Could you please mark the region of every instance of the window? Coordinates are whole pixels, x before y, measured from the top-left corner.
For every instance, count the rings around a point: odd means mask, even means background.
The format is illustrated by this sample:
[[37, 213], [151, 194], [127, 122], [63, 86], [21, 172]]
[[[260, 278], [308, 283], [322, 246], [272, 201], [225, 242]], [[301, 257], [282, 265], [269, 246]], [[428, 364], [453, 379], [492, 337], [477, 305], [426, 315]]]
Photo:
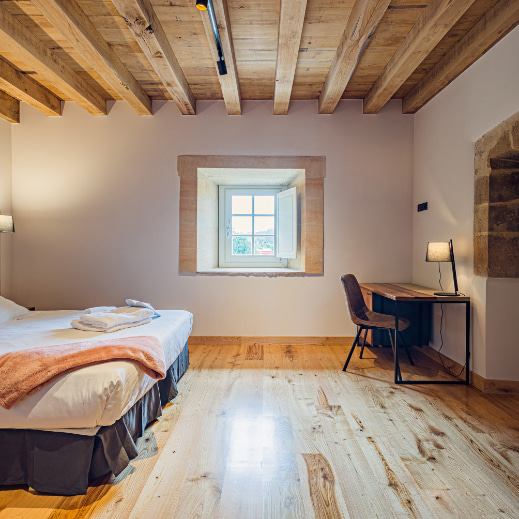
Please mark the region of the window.
[[219, 267], [265, 267], [282, 268], [287, 266], [287, 258], [295, 258], [296, 243], [291, 243], [297, 236], [297, 213], [296, 190], [279, 187], [253, 187], [219, 186]]
[[[203, 155], [178, 156], [177, 164], [180, 181], [179, 212], [179, 273], [185, 275], [274, 276], [322, 275], [324, 271], [324, 181], [326, 174], [326, 157], [296, 157]], [[224, 188], [240, 188], [245, 185], [249, 190], [274, 189], [278, 191], [275, 203], [275, 225], [273, 234], [266, 228], [257, 225], [245, 232], [236, 227], [235, 236], [246, 246], [250, 245], [250, 254], [243, 254], [243, 257], [265, 257], [266, 264], [258, 267], [249, 262], [243, 267], [225, 267], [220, 265], [219, 250], [219, 220], [219, 191]], [[235, 216], [262, 217], [272, 217], [271, 212], [241, 212], [238, 208]], [[268, 267], [268, 261], [273, 261], [286, 267]], [[272, 238], [274, 236], [274, 254], [270, 253]], [[286, 216], [294, 213], [294, 207], [298, 220]], [[258, 248], [254, 248], [254, 241], [258, 241]], [[293, 196], [287, 195], [292, 190]]]

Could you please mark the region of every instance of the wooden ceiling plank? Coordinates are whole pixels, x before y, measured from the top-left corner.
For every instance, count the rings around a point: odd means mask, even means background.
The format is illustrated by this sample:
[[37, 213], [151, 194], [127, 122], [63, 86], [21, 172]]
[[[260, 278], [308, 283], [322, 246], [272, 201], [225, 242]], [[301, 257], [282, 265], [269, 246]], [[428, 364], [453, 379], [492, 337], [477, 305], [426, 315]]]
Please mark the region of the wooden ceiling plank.
[[[228, 115], [241, 115], [241, 97], [234, 48], [228, 11], [227, 0], [212, 0], [213, 7], [216, 19], [227, 70], [227, 74], [223, 75], [217, 74], [220, 84]], [[218, 60], [218, 56], [208, 13], [200, 11], [204, 27], [215, 65]]]
[[274, 94], [274, 115], [286, 115], [288, 111], [292, 90], [302, 34], [304, 24], [307, 0], [282, 0], [281, 4], [278, 45], [276, 69], [276, 74]]
[[100, 95], [74, 71], [66, 64], [50, 49], [37, 38], [0, 5], [0, 42], [4, 50], [16, 56], [28, 67], [37, 72], [50, 81], [62, 92], [80, 105], [93, 115], [106, 115], [107, 111], [105, 99]]
[[0, 91], [0, 118], [8, 122], [13, 123], [20, 123], [20, 102], [8, 94], [4, 92]]
[[140, 115], [152, 115], [152, 101], [112, 48], [99, 32], [93, 23], [75, 0], [33, 0], [34, 4], [38, 7], [47, 19], [92, 66], [107, 83]]
[[32, 106], [47, 115], [52, 116], [62, 116], [62, 104], [60, 99], [29, 76], [19, 71], [7, 62], [0, 59], [0, 89], [11, 96]]
[[182, 114], [187, 115], [194, 115], [196, 111], [196, 101], [162, 26], [149, 0], [111, 0], [131, 31], [142, 50], [169, 93], [174, 99]]
[[417, 83], [403, 99], [402, 111], [406, 114], [411, 114], [415, 113], [434, 97], [465, 70], [475, 62], [503, 37], [519, 24], [519, 0], [501, 0], [481, 18], [467, 34], [445, 54], [443, 58]]
[[356, 0], [329, 71], [319, 98], [319, 114], [331, 114], [335, 109], [360, 59], [376, 28], [390, 4], [390, 0]]
[[385, 105], [402, 85], [474, 2], [476, 0], [432, 0], [409, 32], [369, 91], [364, 99], [363, 110], [364, 114], [377, 114]]

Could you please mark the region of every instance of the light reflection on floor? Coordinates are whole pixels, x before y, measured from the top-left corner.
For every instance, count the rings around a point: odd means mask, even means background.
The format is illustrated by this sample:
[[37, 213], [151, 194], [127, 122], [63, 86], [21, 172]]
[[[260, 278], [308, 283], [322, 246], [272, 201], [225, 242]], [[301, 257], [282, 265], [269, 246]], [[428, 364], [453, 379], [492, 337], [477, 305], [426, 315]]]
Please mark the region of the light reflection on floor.
[[228, 456], [226, 466], [229, 475], [240, 476], [250, 478], [253, 474], [262, 477], [263, 481], [271, 479], [287, 478], [292, 474], [297, 474], [297, 463], [293, 450], [293, 436], [290, 424], [286, 417], [269, 415], [228, 415], [227, 417], [230, 434], [227, 446], [228, 450]]
[[271, 416], [250, 416], [232, 416], [228, 417], [231, 421], [231, 432], [229, 444], [229, 455], [227, 468], [236, 472], [248, 472], [253, 468], [265, 469], [266, 453], [271, 452], [275, 452], [277, 449], [275, 433], [276, 428], [275, 417]]

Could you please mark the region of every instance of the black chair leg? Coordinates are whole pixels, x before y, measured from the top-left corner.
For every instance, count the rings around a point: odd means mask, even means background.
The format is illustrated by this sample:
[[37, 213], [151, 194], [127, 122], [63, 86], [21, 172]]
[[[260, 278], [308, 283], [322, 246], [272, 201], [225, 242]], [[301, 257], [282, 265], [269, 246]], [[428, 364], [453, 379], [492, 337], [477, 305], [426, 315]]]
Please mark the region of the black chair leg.
[[410, 363], [410, 364], [414, 366], [414, 363], [411, 356], [410, 352], [410, 348], [405, 342], [402, 336], [401, 332], [398, 332], [399, 338], [403, 345], [404, 345], [407, 357]]
[[367, 334], [368, 332], [368, 328], [365, 328], [364, 336], [360, 353], [359, 358], [361, 359], [363, 358], [363, 354], [366, 343]]
[[347, 359], [342, 371], [346, 371], [347, 367], [349, 363], [354, 350], [358, 343], [360, 334], [363, 328], [359, 327], [353, 344], [348, 355]]
[[394, 344], [393, 337], [391, 333], [391, 329], [387, 329], [389, 335], [391, 347], [393, 352], [393, 355], [395, 355], [395, 349]]

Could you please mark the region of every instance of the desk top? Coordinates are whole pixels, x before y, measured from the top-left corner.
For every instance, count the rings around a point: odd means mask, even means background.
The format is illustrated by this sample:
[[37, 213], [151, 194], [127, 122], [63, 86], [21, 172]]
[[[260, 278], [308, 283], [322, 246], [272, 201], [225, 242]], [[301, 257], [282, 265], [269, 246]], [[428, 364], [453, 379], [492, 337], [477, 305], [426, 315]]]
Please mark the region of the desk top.
[[440, 290], [412, 284], [404, 283], [360, 283], [361, 288], [364, 288], [384, 297], [397, 301], [452, 302], [469, 302], [471, 297], [463, 296], [437, 296], [433, 293]]

